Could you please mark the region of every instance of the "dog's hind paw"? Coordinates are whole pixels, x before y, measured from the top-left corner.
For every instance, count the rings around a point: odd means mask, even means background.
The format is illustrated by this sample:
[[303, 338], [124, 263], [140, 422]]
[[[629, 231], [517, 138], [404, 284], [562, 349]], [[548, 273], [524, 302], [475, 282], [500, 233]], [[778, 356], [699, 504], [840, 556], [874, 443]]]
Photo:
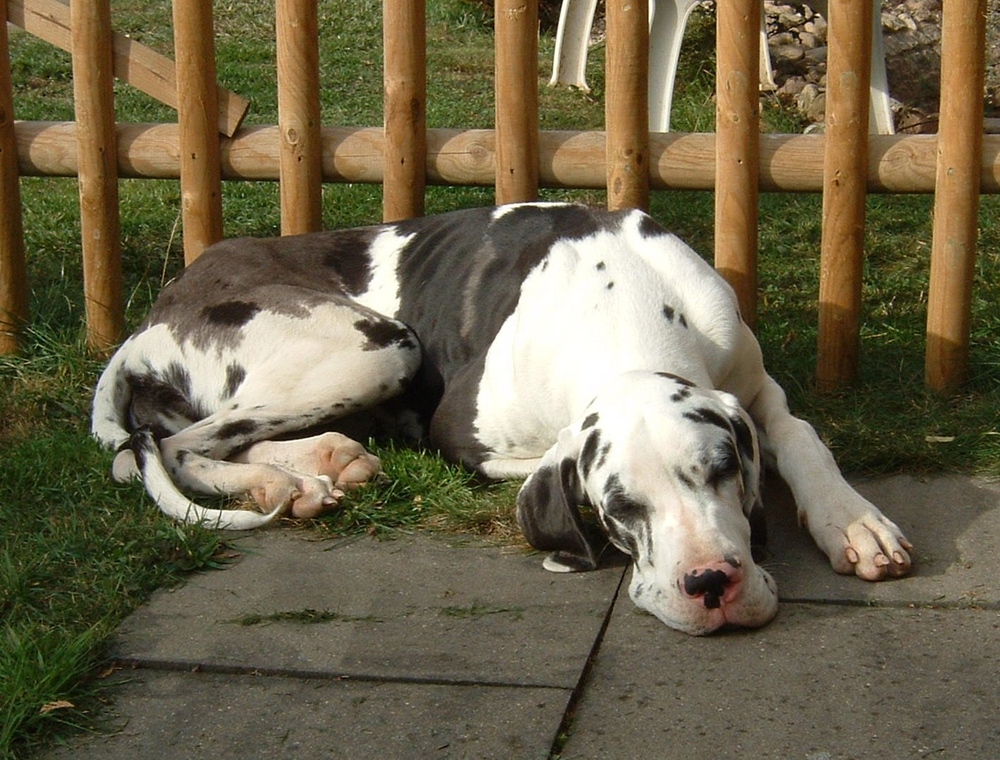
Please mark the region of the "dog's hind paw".
[[115, 482], [120, 483], [127, 483], [140, 476], [134, 453], [131, 449], [123, 449], [116, 454], [112, 464], [112, 477]]
[[271, 478], [265, 483], [253, 487], [249, 494], [264, 512], [270, 512], [278, 509], [280, 513], [296, 519], [311, 519], [337, 507], [345, 494], [342, 490], [335, 487], [327, 476], [294, 475], [289, 473], [281, 473], [280, 477]]
[[338, 507], [344, 495], [343, 490], [333, 486], [327, 476], [320, 476], [316, 478], [303, 478], [300, 484], [300, 488], [293, 498], [289, 512], [290, 516], [299, 519], [311, 519]]
[[320, 462], [319, 472], [333, 481], [336, 488], [348, 490], [355, 488], [379, 476], [382, 472], [380, 460], [369, 452], [359, 443], [338, 433], [329, 433], [322, 436], [317, 448], [317, 456]]

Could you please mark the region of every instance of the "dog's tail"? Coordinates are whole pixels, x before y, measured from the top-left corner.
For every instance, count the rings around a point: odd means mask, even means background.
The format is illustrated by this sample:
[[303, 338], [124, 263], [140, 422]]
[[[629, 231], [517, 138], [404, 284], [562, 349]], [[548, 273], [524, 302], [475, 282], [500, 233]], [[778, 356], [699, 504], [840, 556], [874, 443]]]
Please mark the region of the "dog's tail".
[[125, 371], [130, 337], [112, 357], [101, 375], [95, 390], [92, 410], [91, 431], [94, 438], [105, 447], [118, 451], [112, 469], [114, 480], [124, 482], [140, 476], [147, 491], [164, 514], [183, 522], [200, 523], [210, 528], [241, 530], [253, 529], [269, 523], [280, 513], [280, 509], [267, 514], [241, 510], [224, 510], [204, 508], [192, 502], [176, 486], [163, 463], [159, 446], [150, 428], [141, 428], [133, 432], [129, 431], [129, 408], [132, 398], [132, 391]]
[[96, 387], [93, 401], [91, 423], [91, 434], [100, 443], [108, 449], [120, 449], [128, 444], [130, 436], [127, 426], [128, 409], [131, 399], [131, 389], [124, 372], [124, 365], [126, 360], [128, 341], [126, 341], [112, 357], [102, 373]]
[[94, 394], [91, 422], [91, 434], [103, 447], [117, 451], [112, 467], [112, 477], [116, 482], [127, 483], [140, 475], [131, 447], [131, 437], [129, 411], [133, 396], [131, 387], [125, 368], [133, 335], [122, 344], [109, 361], [99, 379]]
[[267, 514], [246, 510], [205, 508], [194, 503], [178, 489], [164, 465], [159, 445], [148, 427], [141, 427], [131, 435], [131, 449], [134, 454], [137, 467], [147, 492], [163, 513], [179, 521], [191, 524], [199, 524], [212, 529], [247, 530], [261, 527], [273, 521], [283, 511], [284, 505]]

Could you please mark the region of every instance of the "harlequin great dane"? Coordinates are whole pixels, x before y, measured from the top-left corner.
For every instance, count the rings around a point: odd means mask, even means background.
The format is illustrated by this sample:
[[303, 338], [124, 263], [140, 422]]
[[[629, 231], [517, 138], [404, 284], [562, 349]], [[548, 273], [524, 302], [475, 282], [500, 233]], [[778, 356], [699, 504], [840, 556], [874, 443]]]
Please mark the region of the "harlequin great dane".
[[[631, 596], [635, 603], [677, 629], [698, 635], [730, 625], [761, 626], [776, 613], [776, 585], [752, 557], [763, 524], [759, 488], [761, 449], [770, 454], [794, 494], [802, 520], [837, 571], [876, 580], [909, 572], [911, 546], [898, 528], [849, 486], [811, 426], [790, 414], [781, 387], [765, 372], [758, 343], [740, 316], [732, 290], [702, 258], [640, 211], [612, 213], [569, 204], [525, 204], [463, 211], [379, 226], [278, 238], [230, 240], [211, 247], [163, 291], [145, 322], [112, 358], [96, 389], [92, 433], [105, 445], [121, 449], [113, 468], [119, 479], [138, 473], [158, 506], [171, 517], [236, 530], [260, 526], [283, 514], [306, 518], [336, 506], [346, 489], [377, 474], [380, 464], [356, 442], [335, 431], [342, 421], [378, 411], [423, 422], [431, 447], [488, 478], [527, 477], [517, 497], [517, 518], [529, 543], [549, 553], [543, 565], [554, 572], [593, 569], [607, 541], [632, 556]], [[199, 507], [184, 494], [251, 494], [265, 513]], [[580, 507], [591, 507], [602, 532], [588, 529]]]

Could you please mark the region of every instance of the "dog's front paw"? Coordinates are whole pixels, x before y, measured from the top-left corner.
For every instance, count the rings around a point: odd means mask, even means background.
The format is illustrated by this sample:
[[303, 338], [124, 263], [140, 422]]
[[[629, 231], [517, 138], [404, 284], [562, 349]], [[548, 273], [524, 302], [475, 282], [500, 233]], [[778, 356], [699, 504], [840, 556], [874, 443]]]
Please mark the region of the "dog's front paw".
[[896, 525], [872, 506], [844, 520], [832, 520], [820, 525], [810, 523], [808, 527], [818, 545], [827, 555], [834, 570], [841, 574], [853, 574], [870, 582], [907, 575], [911, 571], [913, 545]]

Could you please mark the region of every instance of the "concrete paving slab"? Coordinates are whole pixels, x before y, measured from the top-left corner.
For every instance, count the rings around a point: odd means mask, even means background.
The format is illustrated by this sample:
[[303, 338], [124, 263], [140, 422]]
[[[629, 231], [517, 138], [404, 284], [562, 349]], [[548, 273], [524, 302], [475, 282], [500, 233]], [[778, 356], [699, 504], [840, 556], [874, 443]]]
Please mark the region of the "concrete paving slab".
[[695, 639], [669, 630], [655, 619], [623, 604], [617, 606], [575, 714], [560, 760], [603, 760], [614, 757], [659, 757], [674, 760], [778, 759], [827, 760], [883, 756], [993, 760], [1000, 744], [1000, 679], [1000, 612], [993, 610], [876, 609], [852, 606], [785, 603], [775, 621], [763, 629]]
[[552, 574], [541, 568], [541, 558], [517, 550], [449, 545], [446, 541], [426, 536], [380, 542], [370, 539], [337, 542], [310, 540], [305, 532], [271, 530], [240, 540], [243, 559], [225, 570], [198, 574], [177, 590], [161, 591], [126, 621], [119, 633], [116, 658], [143, 666], [307, 676], [348, 676], [356, 678], [574, 688], [614, 596], [623, 572], [620, 566], [584, 574]]
[[317, 541], [291, 530], [266, 531], [240, 540], [244, 558], [226, 571], [199, 574], [178, 590], [160, 592], [125, 623], [117, 640], [120, 660], [137, 665], [116, 703], [125, 727], [116, 737], [88, 739], [57, 758], [264, 755], [292, 753], [300, 757], [545, 757], [596, 642], [600, 646], [579, 696], [562, 758], [654, 757], [837, 760], [879, 754], [908, 757], [993, 758], [1000, 735], [996, 712], [1000, 694], [1000, 593], [997, 580], [1000, 533], [1000, 485], [965, 479], [896, 477], [857, 483], [859, 489], [901, 525], [918, 547], [916, 573], [910, 578], [877, 585], [834, 574], [804, 531], [795, 528], [791, 499], [770, 493], [771, 568], [784, 599], [777, 619], [764, 629], [691, 639], [636, 610], [622, 588], [603, 639], [600, 632], [624, 571], [621, 566], [580, 575], [553, 575], [541, 570], [539, 557], [512, 550], [456, 546], [425, 535], [386, 543]]
[[241, 675], [202, 674], [144, 670], [126, 674], [129, 683], [116, 693], [119, 715], [111, 720], [121, 728], [113, 734], [75, 741], [44, 756], [50, 760], [150, 760], [169, 757], [196, 760], [217, 760], [221, 758], [350, 758], [356, 760], [399, 758], [547, 758], [571, 692], [563, 689], [406, 684]]
[[795, 528], [794, 505], [782, 484], [771, 484], [767, 492], [770, 559], [763, 564], [774, 574], [782, 600], [872, 603], [887, 605], [983, 606], [1000, 608], [1000, 483], [955, 476], [919, 478], [903, 475], [852, 482], [855, 487], [899, 525], [916, 547], [914, 571], [910, 576], [889, 582], [871, 583], [831, 573], [828, 563], [804, 530]]

